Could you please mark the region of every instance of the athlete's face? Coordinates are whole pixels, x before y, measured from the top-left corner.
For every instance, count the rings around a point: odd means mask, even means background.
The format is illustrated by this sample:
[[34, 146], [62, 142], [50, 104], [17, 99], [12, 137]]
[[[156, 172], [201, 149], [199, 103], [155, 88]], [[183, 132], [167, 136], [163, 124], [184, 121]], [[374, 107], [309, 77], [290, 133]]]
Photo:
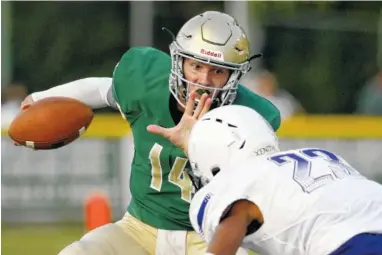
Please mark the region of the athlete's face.
[[[228, 79], [230, 75], [230, 71], [225, 68], [218, 67], [200, 62], [196, 60], [190, 59], [185, 58], [183, 65], [183, 69], [184, 75], [186, 80], [192, 83], [196, 83], [207, 87], [216, 88], [222, 88], [226, 84]], [[194, 85], [190, 84], [190, 93], [199, 89], [199, 87]]]

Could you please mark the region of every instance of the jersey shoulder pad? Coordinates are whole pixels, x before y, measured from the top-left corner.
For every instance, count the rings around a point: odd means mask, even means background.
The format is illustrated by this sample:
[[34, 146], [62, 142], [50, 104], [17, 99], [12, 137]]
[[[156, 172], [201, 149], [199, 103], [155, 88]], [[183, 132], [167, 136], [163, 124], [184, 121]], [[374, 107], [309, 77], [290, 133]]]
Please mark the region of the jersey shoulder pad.
[[162, 81], [161, 76], [168, 80], [168, 76], [170, 72], [171, 64], [171, 59], [167, 54], [159, 50], [149, 47], [133, 47], [126, 52], [122, 57], [120, 61], [116, 66], [113, 73], [113, 83], [112, 87], [113, 91], [113, 96], [117, 103], [121, 113], [131, 120], [137, 117], [141, 112], [140, 102], [148, 95], [150, 91], [158, 89], [163, 89], [163, 85], [158, 81]]

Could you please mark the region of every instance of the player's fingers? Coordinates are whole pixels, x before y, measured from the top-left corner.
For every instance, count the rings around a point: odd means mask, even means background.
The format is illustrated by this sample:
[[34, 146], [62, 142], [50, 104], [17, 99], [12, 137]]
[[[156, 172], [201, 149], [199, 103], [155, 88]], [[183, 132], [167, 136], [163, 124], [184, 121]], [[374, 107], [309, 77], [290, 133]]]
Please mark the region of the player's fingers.
[[206, 102], [205, 102], [202, 110], [198, 117], [198, 119], [199, 119], [210, 110], [212, 100], [210, 100], [212, 99], [208, 97], [206, 100]]
[[198, 105], [195, 110], [193, 116], [196, 119], [198, 119], [200, 114], [202, 111], [205, 105], [205, 103], [208, 97], [209, 97], [207, 93], [204, 93], [200, 99], [198, 103]]
[[21, 105], [20, 109], [21, 107], [21, 110], [25, 110], [29, 108], [31, 105], [29, 104], [25, 104]]
[[23, 110], [24, 110], [30, 107], [30, 105], [34, 103], [34, 101], [32, 97], [30, 96], [32, 95], [28, 95], [22, 102], [20, 106], [20, 109]]
[[147, 126], [147, 131], [149, 131], [149, 132], [154, 134], [159, 135], [167, 139], [168, 139], [170, 135], [169, 134], [169, 130], [166, 128], [160, 127], [162, 126], [154, 125], [151, 125]]
[[185, 113], [186, 114], [190, 116], [192, 116], [194, 109], [194, 104], [195, 106], [194, 102], [197, 94], [195, 93], [197, 92], [191, 92], [189, 96], [189, 98], [186, 104]]

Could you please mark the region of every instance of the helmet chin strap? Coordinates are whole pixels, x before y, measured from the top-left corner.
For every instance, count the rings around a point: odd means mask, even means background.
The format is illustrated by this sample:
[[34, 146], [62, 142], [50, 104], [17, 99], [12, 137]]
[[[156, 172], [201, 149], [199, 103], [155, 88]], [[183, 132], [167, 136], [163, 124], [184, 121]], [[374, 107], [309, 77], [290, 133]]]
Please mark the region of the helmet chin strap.
[[249, 58], [248, 59], [249, 62], [254, 59], [259, 58], [260, 58], [264, 55], [260, 53], [261, 54], [256, 54], [252, 56]]

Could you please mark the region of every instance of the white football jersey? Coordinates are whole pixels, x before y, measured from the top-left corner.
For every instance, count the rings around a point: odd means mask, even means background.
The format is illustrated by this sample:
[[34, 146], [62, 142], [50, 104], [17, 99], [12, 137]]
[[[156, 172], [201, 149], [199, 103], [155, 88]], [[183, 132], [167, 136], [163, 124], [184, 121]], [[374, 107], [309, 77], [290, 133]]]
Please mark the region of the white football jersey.
[[257, 205], [260, 209], [264, 218], [264, 224], [254, 233], [247, 235], [243, 241], [242, 247], [251, 249], [261, 254], [290, 255], [308, 254], [313, 255], [326, 255], [335, 250], [354, 235], [365, 232], [373, 232], [382, 233], [382, 185], [367, 179], [360, 174], [339, 156], [325, 150], [313, 148], [285, 151], [268, 157], [254, 158], [240, 164], [226, 167], [231, 169], [223, 169], [211, 182], [196, 193], [192, 201], [190, 209], [190, 217], [193, 227], [207, 242], [211, 240], [218, 224], [233, 202], [243, 199], [249, 200]]

